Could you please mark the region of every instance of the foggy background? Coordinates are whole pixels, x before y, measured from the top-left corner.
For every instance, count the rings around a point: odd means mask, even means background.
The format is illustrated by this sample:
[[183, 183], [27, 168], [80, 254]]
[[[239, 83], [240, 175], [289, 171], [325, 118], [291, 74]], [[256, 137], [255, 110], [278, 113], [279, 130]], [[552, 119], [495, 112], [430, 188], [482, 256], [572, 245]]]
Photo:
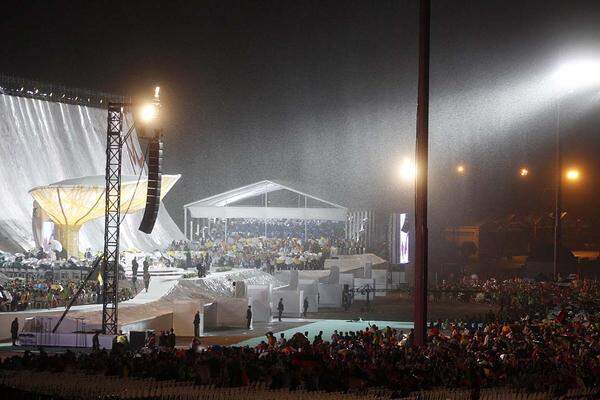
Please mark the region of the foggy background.
[[[165, 119], [165, 173], [181, 173], [183, 177], [165, 199], [169, 213], [183, 227], [183, 204], [262, 179], [281, 179], [314, 188], [319, 196], [345, 206], [411, 212], [414, 190], [398, 178], [398, 168], [403, 158], [414, 156], [417, 70], [417, 1], [350, 1], [225, 1], [116, 3], [6, 2], [0, 26], [0, 72], [15, 76], [116, 93], [150, 97], [154, 86], [160, 85]], [[600, 55], [600, 1], [480, 1], [434, 0], [432, 6], [430, 112], [430, 228], [433, 232], [452, 224], [469, 224], [487, 217], [549, 208], [552, 204], [553, 170], [558, 98], [565, 167], [576, 164], [584, 173], [580, 183], [564, 186], [565, 209], [578, 214], [599, 217], [600, 88], [570, 93], [558, 92], [551, 78], [553, 70], [565, 60]], [[517, 175], [523, 165], [531, 171], [525, 181]], [[459, 162], [467, 167], [464, 177], [454, 171]]]

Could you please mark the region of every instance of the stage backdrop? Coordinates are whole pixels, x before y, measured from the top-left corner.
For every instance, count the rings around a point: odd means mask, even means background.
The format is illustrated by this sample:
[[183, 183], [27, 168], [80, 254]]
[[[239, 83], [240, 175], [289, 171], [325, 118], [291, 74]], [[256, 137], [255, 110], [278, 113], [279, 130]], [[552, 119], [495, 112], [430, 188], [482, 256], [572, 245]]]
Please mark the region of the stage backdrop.
[[[32, 227], [33, 199], [28, 193], [31, 188], [77, 177], [104, 174], [107, 118], [107, 113], [104, 109], [59, 103], [0, 94], [0, 194], [0, 250], [16, 251], [34, 247]], [[121, 249], [136, 247], [142, 250], [153, 250], [163, 246], [173, 239], [183, 239], [182, 234], [162, 205], [158, 220], [151, 236], [137, 230], [143, 212], [125, 216], [121, 231]], [[122, 174], [136, 176], [139, 172], [143, 156], [135, 131], [124, 147]], [[101, 218], [85, 224], [80, 233], [80, 250], [90, 247], [95, 250], [102, 250], [104, 222]], [[128, 118], [123, 131], [128, 130], [132, 118]]]

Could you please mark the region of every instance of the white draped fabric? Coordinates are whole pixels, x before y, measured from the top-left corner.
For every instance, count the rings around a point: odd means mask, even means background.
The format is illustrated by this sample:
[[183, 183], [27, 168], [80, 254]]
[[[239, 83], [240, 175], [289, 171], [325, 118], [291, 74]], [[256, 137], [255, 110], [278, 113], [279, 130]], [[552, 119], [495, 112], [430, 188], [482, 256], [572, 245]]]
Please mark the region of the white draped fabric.
[[344, 221], [346, 217], [346, 210], [335, 208], [302, 208], [280, 207], [254, 207], [233, 206], [229, 207], [190, 207], [189, 210], [192, 218], [218, 218], [222, 219], [241, 218], [266, 219], [286, 219], [309, 220], [317, 220]]
[[[34, 246], [32, 227], [33, 199], [28, 192], [32, 188], [82, 176], [103, 175], [105, 171], [105, 158], [107, 113], [104, 109], [52, 102], [0, 94], [0, 192], [2, 196], [0, 203], [0, 250], [19, 251]], [[152, 235], [142, 234], [138, 229], [142, 212], [127, 215], [121, 228], [121, 247], [125, 249], [132, 247], [150, 251], [164, 246], [174, 240], [183, 239], [183, 235], [162, 206]], [[138, 175], [143, 155], [135, 131], [123, 147], [123, 175]], [[96, 251], [103, 248], [104, 221], [100, 218], [85, 225], [80, 234], [80, 250], [90, 247]], [[124, 132], [129, 128], [129, 121], [125, 121]]]

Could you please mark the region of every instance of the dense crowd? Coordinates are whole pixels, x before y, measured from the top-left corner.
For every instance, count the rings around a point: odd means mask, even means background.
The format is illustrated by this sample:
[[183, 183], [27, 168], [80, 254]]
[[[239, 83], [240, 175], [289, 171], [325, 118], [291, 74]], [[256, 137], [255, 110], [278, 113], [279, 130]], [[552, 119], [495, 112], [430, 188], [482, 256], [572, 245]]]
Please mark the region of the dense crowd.
[[[15, 311], [22, 311], [30, 309], [44, 309], [65, 306], [71, 299], [91, 269], [93, 258], [91, 250], [86, 251], [83, 259], [77, 259], [73, 257], [66, 259], [57, 258], [55, 253], [39, 250], [13, 254], [5, 252], [0, 252], [0, 312]], [[86, 283], [76, 300], [74, 304], [94, 304], [102, 302], [101, 293], [101, 283], [95, 278]], [[119, 292], [120, 302], [134, 297], [138, 289], [129, 285], [121, 285]], [[125, 279], [124, 270], [121, 264], [119, 269], [120, 279]]]
[[272, 388], [282, 388], [335, 391], [375, 387], [386, 387], [404, 393], [416, 390], [440, 387], [477, 389], [487, 387], [507, 386], [532, 391], [551, 391], [557, 395], [571, 388], [594, 387], [600, 386], [600, 283], [596, 281], [576, 281], [567, 286], [515, 281], [508, 312], [460, 321], [432, 322], [429, 327], [427, 344], [422, 347], [413, 346], [413, 333], [387, 327], [372, 326], [356, 332], [336, 332], [326, 339], [321, 332], [313, 338], [299, 332], [290, 337], [268, 333], [267, 338], [255, 347], [216, 347], [200, 348], [196, 339], [189, 350], [176, 350], [165, 344], [152, 344], [136, 352], [122, 350], [110, 352], [99, 351], [89, 354], [35, 355], [28, 353], [23, 357], [7, 358], [0, 367], [7, 369], [29, 369], [59, 371], [83, 370], [87, 372], [146, 378], [192, 380], [199, 384], [211, 384], [219, 386], [238, 386], [261, 382]]
[[[503, 311], [512, 310], [516, 312], [522, 312], [543, 311], [543, 305], [561, 294], [564, 290], [580, 283], [576, 280], [562, 280], [557, 283], [516, 278], [504, 280], [492, 278], [481, 280], [475, 277], [465, 277], [459, 280], [451, 281], [443, 281], [439, 284], [430, 286], [430, 300], [437, 302], [442, 301], [476, 302], [499, 305]], [[585, 286], [596, 281], [583, 280]], [[573, 293], [571, 290], [566, 293]]]
[[224, 223], [214, 223], [201, 230], [202, 234], [196, 236], [194, 241], [173, 241], [169, 247], [169, 251], [190, 253], [188, 267], [195, 266], [200, 270], [206, 271], [212, 268], [261, 268], [267, 271], [298, 269], [322, 269], [326, 258], [340, 254], [359, 253], [363, 251], [354, 242], [344, 239], [344, 223], [325, 221], [308, 221], [292, 220], [261, 220], [235, 219], [229, 221], [226, 229]]
[[[0, 285], [0, 312], [15, 311], [22, 311], [30, 309], [43, 309], [66, 306], [77, 291], [82, 281], [75, 281], [71, 280], [59, 282], [41, 279], [33, 280], [27, 280], [13, 279]], [[82, 289], [74, 304], [95, 304], [101, 302], [101, 285], [96, 281], [88, 281]], [[135, 295], [134, 290], [128, 287], [120, 287], [119, 292], [120, 302], [131, 298]]]
[[265, 237], [283, 239], [295, 238], [314, 239], [324, 237], [332, 239], [344, 237], [344, 232], [345, 226], [343, 222], [313, 220], [277, 219], [262, 220], [256, 219], [228, 219], [226, 227], [224, 221], [219, 221], [215, 223], [209, 224], [196, 233], [196, 236], [206, 239], [217, 240], [223, 240], [228, 237], [234, 235], [240, 235], [246, 237]]
[[194, 251], [184, 247], [184, 252], [189, 254], [188, 267], [195, 267], [200, 270], [207, 271], [211, 269], [226, 268], [251, 268], [262, 269], [268, 272], [280, 270], [298, 269], [302, 270], [309, 269], [324, 269], [324, 260], [331, 255], [331, 242], [325, 238], [304, 240], [297, 238], [282, 239], [259, 237], [246, 237], [236, 233], [225, 240], [207, 240], [193, 246]]

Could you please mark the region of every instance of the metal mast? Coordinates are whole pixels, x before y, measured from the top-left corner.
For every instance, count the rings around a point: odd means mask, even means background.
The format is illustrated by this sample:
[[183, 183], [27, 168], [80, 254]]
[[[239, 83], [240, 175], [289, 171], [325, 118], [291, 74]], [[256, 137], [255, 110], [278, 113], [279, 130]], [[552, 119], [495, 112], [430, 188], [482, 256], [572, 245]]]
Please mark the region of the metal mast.
[[107, 144], [106, 151], [105, 192], [105, 222], [104, 253], [102, 263], [103, 295], [102, 329], [104, 334], [113, 335], [117, 333], [118, 315], [118, 289], [119, 253], [121, 186], [122, 147], [123, 103], [109, 103], [108, 112]]
[[416, 146], [415, 209], [415, 227], [416, 233], [414, 305], [414, 344], [420, 346], [425, 345], [427, 316], [428, 243], [427, 205], [428, 201], [428, 127], [429, 105], [429, 65], [430, 43], [430, 0], [421, 0], [419, 13], [420, 19], [419, 28], [419, 65]]

